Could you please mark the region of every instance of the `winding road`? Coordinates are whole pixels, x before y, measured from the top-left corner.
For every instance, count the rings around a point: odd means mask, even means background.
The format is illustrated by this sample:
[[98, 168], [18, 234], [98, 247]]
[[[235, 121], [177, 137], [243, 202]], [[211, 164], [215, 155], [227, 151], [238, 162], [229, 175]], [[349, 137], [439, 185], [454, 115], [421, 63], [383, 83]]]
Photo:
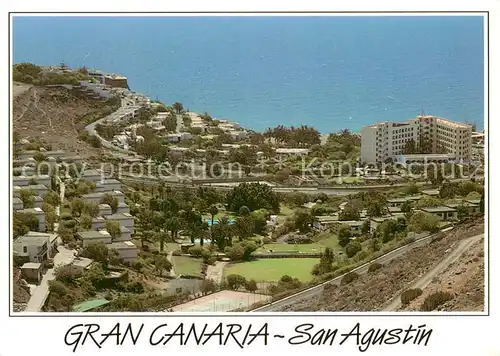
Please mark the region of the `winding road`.
[[[446, 268], [452, 264], [468, 249], [475, 243], [485, 236], [481, 234], [466, 239], [459, 242], [457, 246], [446, 256], [437, 264], [431, 269], [427, 273], [406, 289], [423, 289], [428, 286], [437, 275], [443, 272]], [[397, 311], [401, 306], [401, 294], [399, 294], [389, 302], [389, 304], [382, 311]]]

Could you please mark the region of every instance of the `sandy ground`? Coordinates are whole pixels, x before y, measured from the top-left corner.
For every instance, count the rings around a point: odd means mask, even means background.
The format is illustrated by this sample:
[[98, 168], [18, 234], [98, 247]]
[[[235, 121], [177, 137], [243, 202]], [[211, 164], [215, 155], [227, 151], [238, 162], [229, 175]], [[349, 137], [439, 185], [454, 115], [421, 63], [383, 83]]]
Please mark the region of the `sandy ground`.
[[[374, 272], [362, 275], [357, 279], [349, 284], [343, 286], [328, 288], [321, 295], [300, 301], [283, 309], [282, 311], [375, 311], [384, 309], [392, 299], [408, 288], [441, 261], [451, 249], [454, 244], [466, 238], [483, 233], [483, 223], [476, 223], [475, 225], [463, 226], [446, 234], [444, 238], [421, 247], [412, 249], [400, 257], [393, 260], [382, 268]], [[461, 305], [462, 310], [473, 310], [466, 305]], [[443, 279], [444, 283], [450, 283], [448, 279]], [[466, 258], [462, 256], [458, 261], [462, 261]], [[457, 289], [458, 294], [462, 293]], [[484, 293], [484, 287], [477, 287], [482, 288]]]
[[63, 150], [88, 155], [96, 155], [102, 150], [94, 148], [77, 138], [77, 122], [83, 117], [92, 113], [99, 113], [103, 108], [102, 104], [87, 98], [77, 97], [65, 89], [29, 86], [14, 86], [14, 95], [12, 103], [13, 116], [12, 120], [14, 131], [24, 138], [35, 137], [42, 139], [52, 145], [53, 150]]
[[484, 311], [484, 240], [482, 239], [473, 244], [459, 259], [451, 264], [435, 277], [428, 286], [422, 289], [424, 294], [414, 300], [407, 306], [399, 310], [405, 311], [414, 311], [419, 309], [419, 307], [428, 295], [438, 291], [446, 291], [454, 294], [456, 297], [439, 308], [440, 310], [451, 311]]

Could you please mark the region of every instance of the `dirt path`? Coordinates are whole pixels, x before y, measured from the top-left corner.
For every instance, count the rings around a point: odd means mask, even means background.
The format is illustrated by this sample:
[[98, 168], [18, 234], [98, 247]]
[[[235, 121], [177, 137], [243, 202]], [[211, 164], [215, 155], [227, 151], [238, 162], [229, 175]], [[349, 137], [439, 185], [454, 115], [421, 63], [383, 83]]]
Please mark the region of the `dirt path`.
[[46, 112], [38, 106], [39, 98], [37, 95], [37, 91], [35, 87], [33, 90], [33, 95], [34, 101], [33, 105], [38, 111], [42, 112], [43, 116], [48, 119], [49, 125], [50, 128], [53, 129], [51, 118], [47, 116]]
[[210, 265], [207, 267], [206, 276], [209, 279], [213, 279], [216, 283], [220, 284], [222, 282], [223, 278], [223, 274], [224, 268], [227, 263], [228, 262], [223, 262], [217, 261], [214, 265]]
[[[462, 254], [469, 249], [472, 245], [480, 240], [485, 235], [481, 234], [469, 238], [459, 242], [457, 246], [445, 257], [437, 264], [423, 276], [414, 283], [406, 289], [423, 289], [427, 287], [437, 275], [441, 273], [446, 269], [452, 264], [457, 261]], [[382, 311], [397, 311], [401, 306], [401, 294], [398, 294]]]
[[172, 255], [173, 257], [173, 251], [170, 251], [167, 255], [167, 260], [171, 263], [172, 267], [170, 271], [170, 276], [174, 278], [176, 277], [176, 275], [173, 260]]

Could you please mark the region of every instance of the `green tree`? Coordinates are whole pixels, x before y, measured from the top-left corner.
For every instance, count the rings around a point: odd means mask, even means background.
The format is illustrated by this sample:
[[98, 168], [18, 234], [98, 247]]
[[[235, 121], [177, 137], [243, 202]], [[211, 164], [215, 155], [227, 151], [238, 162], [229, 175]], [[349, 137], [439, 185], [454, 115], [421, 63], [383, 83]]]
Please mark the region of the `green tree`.
[[344, 247], [348, 244], [352, 237], [351, 230], [349, 226], [349, 225], [344, 224], [340, 226], [338, 230], [338, 241], [340, 246]]
[[239, 289], [241, 287], [245, 286], [246, 282], [246, 280], [243, 276], [235, 274], [232, 274], [227, 276], [227, 282], [230, 289], [235, 290]]
[[92, 217], [96, 217], [98, 216], [100, 211], [99, 206], [97, 203], [89, 202], [86, 201], [84, 204], [82, 211], [82, 213], [88, 215]]
[[265, 184], [255, 183], [242, 183], [236, 187], [228, 194], [227, 201], [230, 210], [237, 211], [243, 206], [247, 206], [252, 211], [257, 210], [262, 208], [270, 210], [275, 213], [279, 213], [279, 203], [280, 203], [278, 195], [272, 190], [272, 188]]
[[424, 212], [415, 212], [410, 219], [410, 231], [420, 232], [427, 231], [431, 232], [435, 232], [439, 231], [439, 219], [433, 214], [428, 213]]
[[353, 205], [349, 204], [347, 204], [344, 208], [339, 214], [339, 220], [342, 221], [354, 221], [359, 220], [360, 216], [359, 209]]
[[121, 235], [120, 223], [118, 221], [112, 220], [106, 220], [106, 230], [111, 236], [113, 240], [120, 237]]
[[252, 279], [246, 282], [245, 289], [250, 292], [255, 292], [258, 288], [256, 281], [253, 279]]
[[294, 218], [295, 226], [301, 233], [305, 233], [310, 231], [316, 219], [313, 215], [312, 215], [310, 210], [303, 209], [299, 209], [295, 211]]
[[70, 204], [71, 210], [71, 212], [73, 216], [79, 216], [82, 214], [84, 206], [85, 206], [85, 201], [81, 198], [76, 197], [71, 200], [71, 206]]
[[80, 253], [81, 256], [92, 259], [102, 264], [104, 270], [107, 271], [109, 263], [109, 257], [110, 253], [107, 247], [104, 243], [101, 242], [97, 243], [89, 244], [84, 247]]
[[181, 114], [184, 110], [182, 103], [176, 102], [173, 105], [172, 103], [172, 108], [173, 108], [176, 114]]
[[362, 247], [360, 242], [356, 240], [352, 240], [345, 246], [346, 255], [350, 258], [357, 254], [358, 252], [362, 250]]
[[84, 214], [83, 213], [80, 217], [79, 222], [80, 226], [85, 230], [90, 230], [92, 227], [92, 217], [88, 215]]
[[249, 216], [238, 216], [235, 221], [235, 229], [240, 241], [247, 238], [252, 236], [254, 227], [253, 224], [253, 219]]
[[113, 213], [117, 213], [116, 212], [118, 208], [118, 199], [112, 196], [111, 194], [107, 193], [100, 199], [100, 204], [108, 204], [111, 208]]
[[49, 191], [43, 198], [45, 202], [53, 206], [58, 206], [60, 203], [60, 195], [57, 193], [53, 191]]
[[157, 255], [154, 260], [155, 271], [157, 271], [160, 277], [161, 276], [162, 276], [164, 271], [168, 272], [172, 269], [172, 265], [170, 261], [168, 260], [166, 256], [161, 255]]

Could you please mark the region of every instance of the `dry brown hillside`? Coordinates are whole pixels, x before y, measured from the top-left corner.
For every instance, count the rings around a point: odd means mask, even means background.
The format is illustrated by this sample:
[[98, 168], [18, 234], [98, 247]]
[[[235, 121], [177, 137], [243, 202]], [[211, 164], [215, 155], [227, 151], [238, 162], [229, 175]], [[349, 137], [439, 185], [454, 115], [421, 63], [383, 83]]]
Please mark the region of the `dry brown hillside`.
[[65, 88], [34, 86], [20, 90], [14, 90], [13, 107], [13, 130], [23, 138], [30, 137], [37, 137], [51, 145], [53, 150], [60, 149], [85, 155], [94, 155], [100, 151], [92, 147], [88, 144], [78, 139], [78, 129], [82, 129], [87, 123], [94, 121], [111, 113], [114, 109], [109, 103], [77, 95]]
[[[413, 249], [373, 272], [361, 275], [351, 283], [337, 287], [327, 288], [321, 295], [300, 301], [293, 305], [287, 307], [282, 311], [372, 311], [383, 310], [387, 304], [439, 262], [459, 242], [469, 237], [483, 233], [484, 229], [484, 220], [463, 225], [445, 234], [443, 238], [424, 246]], [[484, 309], [483, 297], [484, 293], [484, 275], [483, 240], [473, 246], [424, 290], [422, 296], [405, 310], [416, 310], [428, 294], [438, 290], [454, 293], [454, 299], [441, 306], [439, 310], [470, 311], [479, 311]]]

